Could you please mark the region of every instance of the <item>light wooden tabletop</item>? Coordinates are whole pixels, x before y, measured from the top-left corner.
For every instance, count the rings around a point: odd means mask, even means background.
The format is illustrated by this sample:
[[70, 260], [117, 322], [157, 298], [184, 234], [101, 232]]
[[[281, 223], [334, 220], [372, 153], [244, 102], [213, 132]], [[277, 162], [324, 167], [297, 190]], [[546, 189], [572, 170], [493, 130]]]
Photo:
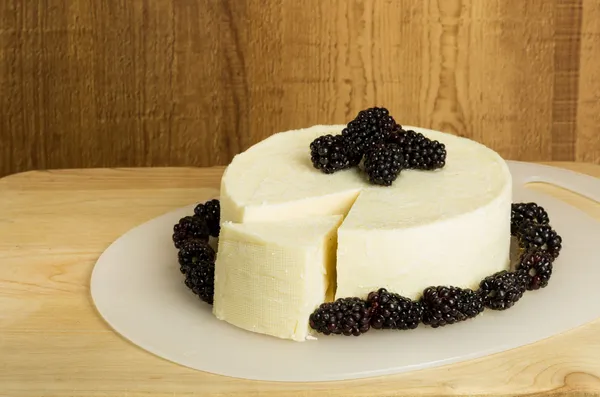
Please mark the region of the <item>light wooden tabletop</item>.
[[[526, 347], [469, 362], [394, 376], [365, 380], [312, 384], [286, 384], [244, 381], [194, 371], [156, 357], [124, 340], [109, 328], [95, 310], [89, 294], [89, 280], [95, 260], [107, 246], [130, 228], [174, 209], [203, 200], [217, 193], [222, 168], [198, 169], [190, 168], [104, 169], [32, 172], [10, 176], [0, 180], [0, 396], [189, 396], [193, 395], [262, 396], [386, 396], [409, 395], [521, 395], [531, 393], [549, 392], [553, 395], [600, 395], [600, 321]], [[600, 220], [600, 204], [547, 185], [533, 188], [552, 194], [579, 207]], [[590, 164], [550, 163], [599, 177], [600, 166]]]

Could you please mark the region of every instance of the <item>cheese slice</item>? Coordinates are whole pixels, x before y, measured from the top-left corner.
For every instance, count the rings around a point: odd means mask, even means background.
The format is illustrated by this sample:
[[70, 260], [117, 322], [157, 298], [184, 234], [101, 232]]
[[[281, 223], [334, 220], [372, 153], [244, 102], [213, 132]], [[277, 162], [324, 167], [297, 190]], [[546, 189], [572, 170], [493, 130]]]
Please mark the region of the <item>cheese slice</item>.
[[309, 316], [321, 303], [332, 299], [335, 284], [336, 232], [343, 218], [338, 215], [274, 222], [223, 223], [218, 244], [218, 254], [215, 269], [215, 286], [213, 312], [216, 317], [243, 329], [282, 338], [303, 341], [309, 336]]

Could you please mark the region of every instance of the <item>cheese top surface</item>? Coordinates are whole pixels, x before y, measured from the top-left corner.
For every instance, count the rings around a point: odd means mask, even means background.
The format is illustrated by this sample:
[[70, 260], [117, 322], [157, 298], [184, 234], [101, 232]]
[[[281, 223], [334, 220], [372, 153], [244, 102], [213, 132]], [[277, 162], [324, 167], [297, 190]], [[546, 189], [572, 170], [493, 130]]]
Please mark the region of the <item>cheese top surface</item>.
[[343, 228], [361, 227], [384, 228], [409, 227], [455, 217], [490, 203], [512, 182], [505, 162], [496, 152], [474, 141], [449, 134], [415, 127], [407, 127], [445, 144], [447, 152], [446, 166], [442, 169], [433, 171], [403, 170], [392, 186], [386, 187], [370, 184], [363, 172], [356, 168], [340, 171], [333, 174], [325, 174], [311, 166], [309, 145], [316, 137], [326, 134], [339, 134], [344, 125], [318, 126], [275, 134], [236, 156], [228, 167], [222, 180], [221, 193], [224, 220], [243, 222], [248, 220], [267, 221], [272, 218], [281, 219], [315, 215], [348, 214]]

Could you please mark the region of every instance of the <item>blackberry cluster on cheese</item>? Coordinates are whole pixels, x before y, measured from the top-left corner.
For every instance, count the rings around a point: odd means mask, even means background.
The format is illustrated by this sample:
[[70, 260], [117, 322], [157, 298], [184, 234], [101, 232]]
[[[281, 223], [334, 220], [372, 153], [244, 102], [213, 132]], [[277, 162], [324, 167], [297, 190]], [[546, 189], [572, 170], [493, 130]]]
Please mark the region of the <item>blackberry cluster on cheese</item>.
[[446, 149], [444, 144], [426, 137], [422, 134], [411, 130], [405, 131], [394, 119], [390, 114], [388, 109], [383, 107], [373, 107], [359, 112], [355, 119], [349, 122], [339, 135], [327, 134], [316, 138], [310, 145], [311, 160], [314, 167], [327, 174], [331, 174], [343, 170], [358, 166], [360, 162], [364, 160], [364, 170], [370, 182], [377, 185], [390, 186], [397, 178], [403, 169], [426, 170], [434, 170], [444, 167], [446, 159]]
[[379, 144], [365, 154], [364, 159], [364, 168], [371, 182], [378, 185], [388, 186], [392, 184], [399, 174], [403, 167], [404, 159], [400, 148], [394, 144]]
[[391, 134], [401, 129], [401, 127], [390, 114], [388, 109], [381, 107], [373, 107], [359, 112], [357, 116], [347, 124], [346, 128], [341, 131], [341, 135], [347, 143], [348, 147], [359, 159], [378, 144], [385, 141]]
[[397, 145], [401, 150], [404, 161], [403, 168], [407, 169], [426, 170], [434, 170], [444, 167], [447, 153], [444, 144], [438, 141], [429, 139], [422, 134], [409, 129], [408, 131], [401, 131], [391, 134], [387, 141], [388, 143]]
[[[424, 326], [438, 328], [473, 319], [486, 310], [506, 310], [516, 305], [527, 292], [548, 286], [554, 264], [562, 248], [562, 239], [552, 227], [546, 210], [535, 203], [512, 203], [512, 181], [507, 165], [498, 154], [476, 142], [440, 132], [400, 126], [384, 107], [362, 110], [355, 119], [343, 126], [319, 126], [276, 134], [236, 156], [226, 170], [221, 183], [220, 199], [197, 204], [193, 215], [182, 218], [172, 230], [184, 284], [212, 307], [213, 316], [244, 330], [297, 341], [311, 339], [315, 334], [357, 336], [373, 330], [408, 331]], [[508, 270], [511, 234], [517, 240], [522, 253], [515, 270]], [[208, 243], [209, 237], [218, 237], [218, 254]]]
[[327, 174], [329, 174], [358, 165], [360, 158], [350, 151], [349, 146], [345, 141], [344, 136], [327, 134], [316, 139], [310, 144], [311, 160], [314, 167]]

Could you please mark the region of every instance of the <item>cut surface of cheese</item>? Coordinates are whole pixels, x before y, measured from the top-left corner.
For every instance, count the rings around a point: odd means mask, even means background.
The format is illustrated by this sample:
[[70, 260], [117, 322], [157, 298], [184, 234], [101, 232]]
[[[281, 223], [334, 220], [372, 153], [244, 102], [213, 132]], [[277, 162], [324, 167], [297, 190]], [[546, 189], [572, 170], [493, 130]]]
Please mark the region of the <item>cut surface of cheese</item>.
[[339, 134], [345, 126], [341, 125], [318, 126], [275, 134], [236, 156], [227, 168], [221, 183], [221, 217], [223, 222], [249, 223], [307, 219], [329, 215], [341, 215], [345, 217], [337, 232], [336, 297], [365, 297], [371, 291], [382, 287], [416, 300], [427, 286], [448, 285], [474, 289], [483, 277], [507, 268], [509, 263], [512, 180], [507, 164], [496, 152], [477, 142], [446, 133], [414, 127], [406, 127], [445, 144], [447, 153], [446, 164], [442, 169], [431, 171], [403, 170], [391, 186], [384, 187], [371, 184], [360, 167], [326, 174], [314, 168], [310, 159], [309, 145], [316, 137], [328, 134]]
[[273, 222], [223, 223], [219, 239], [218, 253], [215, 269], [215, 287], [213, 312], [216, 317], [243, 329], [282, 338], [303, 341], [309, 336], [309, 316], [322, 302], [332, 299], [332, 282], [335, 283], [335, 264], [337, 240], [336, 233], [343, 216], [337, 215]]

